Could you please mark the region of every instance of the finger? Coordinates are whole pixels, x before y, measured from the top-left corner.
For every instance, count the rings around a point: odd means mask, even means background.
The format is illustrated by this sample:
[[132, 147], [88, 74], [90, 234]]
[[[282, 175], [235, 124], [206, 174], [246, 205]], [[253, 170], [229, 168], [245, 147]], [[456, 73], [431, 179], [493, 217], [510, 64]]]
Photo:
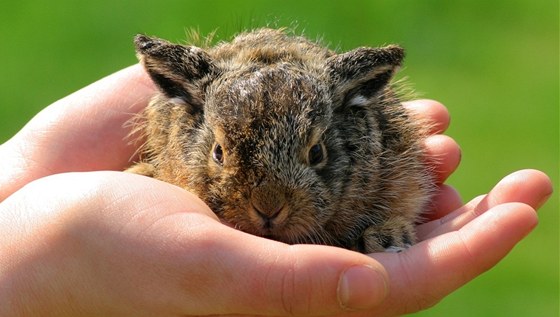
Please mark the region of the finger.
[[526, 169], [511, 174], [502, 179], [482, 202], [476, 208], [478, 213], [482, 213], [489, 208], [505, 202], [521, 202], [529, 205], [536, 209], [540, 208], [548, 199], [552, 195], [553, 189], [551, 180], [547, 175], [540, 171], [536, 170]]
[[424, 219], [424, 222], [432, 221], [443, 217], [455, 210], [459, 208], [463, 205], [462, 200], [459, 193], [451, 186], [444, 184], [438, 186], [436, 193], [432, 199], [430, 209], [422, 215], [422, 219]]
[[130, 131], [122, 126], [136, 113], [145, 107], [154, 92], [153, 85], [140, 66], [135, 65], [107, 77], [47, 107], [36, 116], [16, 135], [0, 147], [0, 155], [4, 172], [0, 174], [0, 201], [28, 182], [47, 175], [70, 171], [111, 170], [119, 170], [125, 167], [135, 151], [127, 137]]
[[[476, 207], [487, 195], [481, 195], [474, 198], [468, 202], [464, 205], [454, 210], [450, 213], [440, 218], [436, 218], [429, 222], [424, 223], [416, 227], [416, 231], [418, 239], [422, 241], [430, 238], [436, 235], [437, 232], [444, 233], [449, 232], [448, 227], [440, 230], [442, 223], [450, 222], [454, 221], [446, 218], [454, 217], [457, 222], [464, 224], [468, 223], [468, 221], [463, 221], [463, 218], [474, 219], [470, 214]], [[455, 229], [459, 229], [461, 227], [456, 225]]]
[[431, 134], [438, 134], [444, 132], [448, 127], [450, 122], [450, 118], [449, 113], [446, 107], [440, 103], [436, 101], [432, 100], [423, 99], [421, 100], [416, 100], [405, 102], [403, 102], [403, 106], [421, 118], [425, 119], [430, 127], [429, 132]]
[[531, 206], [519, 203], [508, 203], [494, 207], [457, 231], [450, 232], [426, 241], [422, 242], [399, 254], [377, 254], [373, 256], [388, 269], [390, 278], [391, 292], [384, 304], [372, 312], [374, 316], [377, 312], [381, 316], [403, 314], [428, 308], [450, 293], [495, 265], [522, 239], [537, 225], [537, 215]]
[[433, 135], [426, 138], [424, 142], [425, 148], [426, 150], [427, 162], [431, 167], [437, 183], [442, 183], [455, 171], [459, 164], [461, 159], [461, 152], [457, 143], [450, 137], [443, 135]]
[[449, 125], [450, 119], [448, 111], [442, 104], [432, 100], [416, 100], [403, 103], [406, 108], [417, 116], [429, 127], [428, 133], [433, 135], [427, 137], [424, 143], [426, 151], [428, 163], [433, 166], [434, 173], [437, 182], [442, 183], [452, 174], [460, 163], [461, 153], [459, 146], [452, 138], [438, 134], [445, 131]]
[[421, 225], [417, 228], [419, 237], [425, 239], [456, 230], [457, 230], [488, 210], [493, 207], [504, 203], [513, 202], [518, 202], [526, 204], [537, 210], [552, 194], [552, 185], [550, 180], [546, 174], [536, 170], [521, 170], [507, 176], [503, 179], [490, 191], [488, 195], [478, 198], [464, 207], [459, 209], [440, 219]]

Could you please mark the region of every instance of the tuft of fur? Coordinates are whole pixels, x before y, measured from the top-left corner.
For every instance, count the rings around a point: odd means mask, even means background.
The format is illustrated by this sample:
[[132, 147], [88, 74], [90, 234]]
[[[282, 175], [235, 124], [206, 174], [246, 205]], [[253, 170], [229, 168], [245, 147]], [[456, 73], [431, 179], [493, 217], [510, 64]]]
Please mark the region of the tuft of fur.
[[407, 114], [391, 81], [404, 59], [404, 49], [394, 45], [378, 48], [361, 47], [345, 53], [337, 53], [301, 36], [293, 36], [280, 29], [259, 29], [237, 35], [231, 42], [223, 42], [208, 48], [176, 44], [139, 34], [135, 39], [137, 55], [160, 91], [145, 110], [139, 128], [146, 140], [140, 150], [141, 160], [127, 171], [153, 177], [182, 187], [202, 198], [221, 219], [242, 231], [292, 244], [301, 243], [327, 244], [369, 253], [404, 248], [415, 242], [414, 224], [430, 200], [434, 181], [424, 161], [423, 141], [425, 125]]

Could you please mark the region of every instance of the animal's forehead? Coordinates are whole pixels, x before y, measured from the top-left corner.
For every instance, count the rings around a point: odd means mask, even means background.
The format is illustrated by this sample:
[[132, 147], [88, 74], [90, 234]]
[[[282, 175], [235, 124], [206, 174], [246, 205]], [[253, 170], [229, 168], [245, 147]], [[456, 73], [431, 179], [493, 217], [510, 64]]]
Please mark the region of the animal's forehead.
[[207, 110], [217, 115], [233, 117], [239, 120], [257, 117], [306, 115], [306, 113], [319, 110], [326, 106], [328, 95], [327, 85], [319, 76], [309, 73], [288, 65], [269, 65], [265, 67], [252, 67], [227, 73], [215, 82], [207, 99]]

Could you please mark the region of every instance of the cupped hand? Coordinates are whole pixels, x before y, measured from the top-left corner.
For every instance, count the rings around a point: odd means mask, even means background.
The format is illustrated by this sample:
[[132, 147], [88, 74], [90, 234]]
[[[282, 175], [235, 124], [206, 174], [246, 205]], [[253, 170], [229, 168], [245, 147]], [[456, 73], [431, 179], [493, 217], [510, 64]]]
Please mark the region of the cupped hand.
[[426, 144], [440, 190], [428, 215], [432, 221], [418, 226], [421, 242], [402, 253], [364, 255], [333, 247], [302, 245], [291, 246], [249, 235], [222, 225], [208, 208], [194, 196], [174, 186], [141, 176], [100, 170], [123, 170], [134, 155], [135, 147], [126, 139], [129, 129], [123, 128], [133, 115], [145, 107], [155, 89], [140, 66], [133, 66], [93, 84], [46, 108], [15, 136], [0, 147], [3, 172], [0, 176], [0, 300], [0, 316], [35, 315], [173, 316], [218, 314], [267, 315], [338, 315], [347, 313], [386, 316], [424, 309], [494, 265], [533, 228], [537, 220], [534, 210], [545, 201], [551, 191], [549, 178], [537, 171], [522, 171], [505, 178], [487, 195], [462, 206], [458, 193], [443, 183], [459, 164], [460, 150], [451, 138], [441, 135], [449, 123], [447, 111], [437, 102], [422, 100], [405, 104], [411, 111], [432, 122], [432, 134]]

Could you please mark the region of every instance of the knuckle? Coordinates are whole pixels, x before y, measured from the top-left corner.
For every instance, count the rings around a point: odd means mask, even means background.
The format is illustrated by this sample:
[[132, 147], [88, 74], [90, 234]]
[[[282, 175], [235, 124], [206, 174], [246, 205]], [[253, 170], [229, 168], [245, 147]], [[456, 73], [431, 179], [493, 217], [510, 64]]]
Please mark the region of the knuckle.
[[292, 258], [287, 261], [283, 258], [284, 265], [278, 267], [280, 268], [270, 272], [267, 281], [266, 286], [270, 291], [268, 300], [273, 303], [277, 310], [275, 313], [288, 316], [296, 316], [307, 315], [312, 312], [313, 300], [313, 293], [312, 280], [309, 274], [298, 265], [297, 258]]

